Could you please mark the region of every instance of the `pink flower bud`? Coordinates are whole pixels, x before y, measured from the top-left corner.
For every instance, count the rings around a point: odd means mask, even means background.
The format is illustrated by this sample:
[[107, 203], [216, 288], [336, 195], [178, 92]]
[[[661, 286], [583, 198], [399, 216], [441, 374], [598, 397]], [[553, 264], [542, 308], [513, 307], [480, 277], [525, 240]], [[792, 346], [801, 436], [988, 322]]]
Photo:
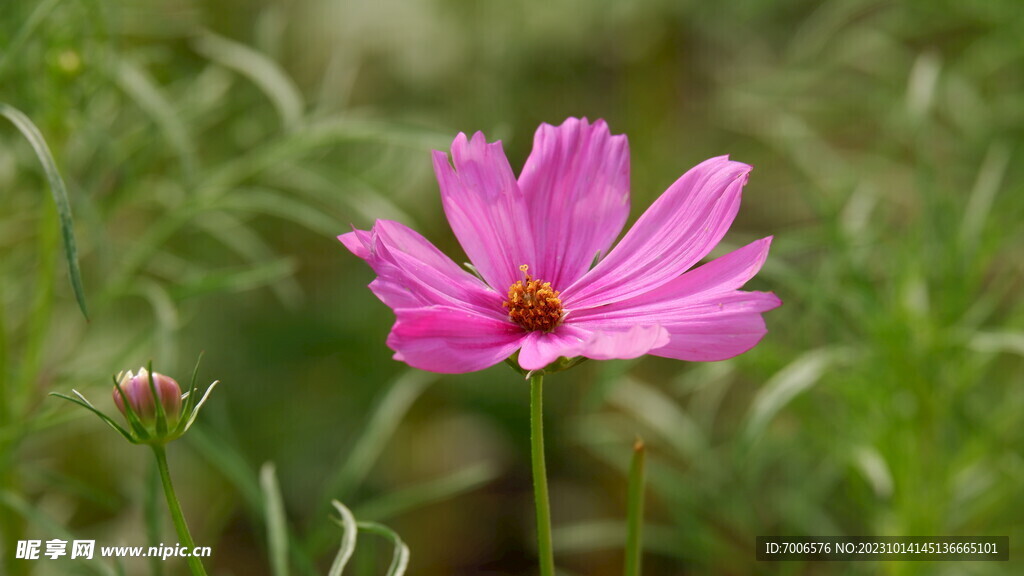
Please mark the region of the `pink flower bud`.
[[[120, 387], [132, 409], [144, 425], [149, 427], [155, 423], [157, 418], [157, 412], [150, 384], [150, 375], [144, 367], [134, 374], [130, 371], [120, 374], [118, 378]], [[181, 412], [182, 394], [178, 383], [173, 379], [165, 375], [153, 372], [152, 377], [156, 391], [165, 414], [168, 429], [172, 429], [177, 423]], [[118, 409], [125, 415], [125, 408], [123, 400], [116, 386], [113, 391], [113, 398]]]

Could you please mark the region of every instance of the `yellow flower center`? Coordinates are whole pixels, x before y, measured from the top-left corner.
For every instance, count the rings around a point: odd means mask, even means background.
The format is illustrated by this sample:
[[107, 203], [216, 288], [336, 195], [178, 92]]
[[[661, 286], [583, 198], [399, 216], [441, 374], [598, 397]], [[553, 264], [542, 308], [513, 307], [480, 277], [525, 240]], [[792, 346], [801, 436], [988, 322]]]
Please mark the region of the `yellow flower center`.
[[535, 280], [527, 273], [528, 265], [523, 265], [519, 268], [525, 275], [525, 280], [518, 281], [511, 286], [508, 291], [508, 299], [502, 304], [508, 311], [509, 319], [516, 323], [527, 331], [540, 331], [551, 332], [561, 323], [564, 313], [561, 301], [559, 297], [559, 291], [552, 289], [550, 283], [539, 280]]

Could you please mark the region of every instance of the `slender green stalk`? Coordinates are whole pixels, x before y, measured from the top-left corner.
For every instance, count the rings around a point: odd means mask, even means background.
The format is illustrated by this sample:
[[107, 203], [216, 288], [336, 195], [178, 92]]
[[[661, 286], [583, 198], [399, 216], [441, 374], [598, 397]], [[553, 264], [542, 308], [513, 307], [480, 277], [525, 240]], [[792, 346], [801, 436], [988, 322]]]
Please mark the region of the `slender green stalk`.
[[544, 451], [543, 426], [542, 391], [543, 375], [534, 375], [531, 379], [531, 449], [534, 491], [536, 510], [539, 563], [541, 576], [554, 576], [555, 572], [552, 545], [550, 508]]
[[634, 445], [634, 450], [630, 468], [628, 483], [627, 512], [627, 534], [625, 568], [624, 572], [625, 576], [640, 576], [642, 555], [641, 535], [643, 520], [644, 498], [644, 475], [645, 447], [643, 441], [638, 437]]
[[[148, 546], [158, 546], [162, 542], [161, 533], [162, 516], [159, 502], [160, 482], [160, 475], [158, 466], [154, 466], [147, 482], [144, 499], [144, 509]], [[150, 560], [151, 576], [163, 576], [164, 572], [163, 568], [164, 562], [160, 557], [152, 556]]]
[[[152, 445], [167, 501], [169, 510], [181, 544], [189, 549], [190, 553], [196, 548], [188, 528], [182, 511], [173, 488], [167, 462], [165, 449], [163, 445]], [[207, 576], [199, 557], [191, 555], [186, 558], [193, 576]]]

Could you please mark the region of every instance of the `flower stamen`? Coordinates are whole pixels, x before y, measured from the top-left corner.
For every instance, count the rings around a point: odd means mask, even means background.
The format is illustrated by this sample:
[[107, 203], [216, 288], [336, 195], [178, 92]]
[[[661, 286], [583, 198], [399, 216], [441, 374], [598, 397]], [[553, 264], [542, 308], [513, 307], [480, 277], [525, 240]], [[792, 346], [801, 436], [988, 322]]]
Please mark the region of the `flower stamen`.
[[550, 282], [535, 280], [528, 274], [528, 266], [524, 264], [519, 269], [524, 273], [525, 279], [516, 282], [509, 288], [507, 300], [502, 304], [508, 311], [509, 319], [517, 324], [527, 331], [541, 331], [552, 332], [561, 322], [565, 314], [559, 296], [559, 291], [552, 289]]

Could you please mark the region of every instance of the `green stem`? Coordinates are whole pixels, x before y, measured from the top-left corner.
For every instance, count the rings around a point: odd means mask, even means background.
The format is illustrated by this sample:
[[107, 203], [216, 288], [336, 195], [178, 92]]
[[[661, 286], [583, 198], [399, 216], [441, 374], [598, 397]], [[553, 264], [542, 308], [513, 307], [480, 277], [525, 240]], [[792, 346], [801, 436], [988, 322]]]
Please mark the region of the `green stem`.
[[[164, 446], [154, 444], [152, 446], [166, 497], [170, 513], [180, 540], [180, 544], [188, 548], [191, 553], [196, 547], [188, 528], [182, 511], [172, 485]], [[207, 576], [199, 557], [191, 555], [186, 558], [193, 576]]]
[[534, 375], [531, 379], [531, 450], [537, 523], [538, 550], [541, 576], [554, 576], [555, 571], [552, 546], [551, 529], [551, 519], [544, 450], [542, 396], [543, 375]]
[[644, 503], [644, 471], [645, 449], [643, 441], [638, 437], [634, 445], [634, 451], [630, 469], [628, 484], [627, 535], [625, 569], [624, 576], [640, 576], [642, 555], [641, 537]]

